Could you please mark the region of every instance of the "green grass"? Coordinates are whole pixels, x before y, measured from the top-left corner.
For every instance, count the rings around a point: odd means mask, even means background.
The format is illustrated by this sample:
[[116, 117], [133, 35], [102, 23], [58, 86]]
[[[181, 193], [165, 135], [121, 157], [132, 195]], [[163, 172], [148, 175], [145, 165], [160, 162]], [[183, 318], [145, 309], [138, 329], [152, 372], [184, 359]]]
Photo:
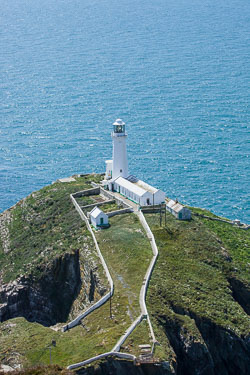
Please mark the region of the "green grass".
[[[91, 211], [92, 208], [90, 207], [84, 208], [84, 206], [91, 205], [96, 203], [100, 203], [97, 199], [102, 196], [98, 195], [90, 195], [92, 196], [87, 196], [77, 197], [76, 200], [78, 204], [82, 207], [85, 214], [90, 211]], [[110, 203], [106, 203], [98, 207], [104, 212], [109, 212], [119, 210], [117, 209], [121, 209], [124, 207], [119, 206], [114, 202]]]
[[[32, 367], [22, 370], [16, 370], [11, 372], [12, 374], [13, 375], [71, 375], [75, 374], [75, 371], [68, 370], [60, 367], [61, 366], [55, 365], [49, 365], [47, 366], [40, 366]], [[5, 375], [6, 373], [7, 372], [2, 372], [0, 369], [0, 375]]]
[[118, 210], [124, 208], [120, 206], [119, 206], [115, 203], [109, 203], [105, 204], [99, 207], [103, 212], [109, 212]]
[[2, 272], [3, 281], [8, 282], [15, 279], [21, 275], [31, 275], [38, 280], [43, 270], [43, 266], [56, 257], [68, 252], [73, 252], [80, 248], [80, 240], [83, 236], [88, 237], [89, 235], [74, 207], [68, 194], [92, 187], [90, 186], [91, 180], [100, 180], [100, 176], [96, 175], [90, 175], [89, 177], [77, 178], [75, 182], [67, 183], [57, 183], [45, 187], [39, 191], [33, 193], [25, 199], [20, 201], [11, 211], [12, 221], [8, 226], [10, 235], [10, 251], [5, 255], [2, 246], [0, 248], [0, 268]]
[[[229, 276], [234, 272], [237, 263], [239, 274], [245, 275], [245, 258], [247, 250], [243, 250], [243, 253], [237, 251], [236, 244], [249, 242], [249, 234], [244, 231], [226, 224], [211, 221], [197, 217], [189, 222], [177, 221], [172, 215], [168, 214], [166, 227], [159, 227], [157, 214], [146, 214], [146, 218], [153, 232], [159, 251], [159, 258], [152, 277], [147, 301], [149, 305], [151, 314], [155, 317], [161, 315], [170, 316], [170, 313], [178, 319], [177, 313], [181, 311], [181, 315], [190, 313], [213, 322], [217, 325], [231, 330], [239, 335], [247, 334], [249, 327], [249, 318], [239, 304], [234, 300], [228, 281]], [[191, 324], [189, 328], [194, 335], [194, 329]], [[228, 259], [231, 255], [233, 259], [230, 263]], [[191, 319], [186, 314], [186, 321]]]
[[127, 339], [122, 346], [121, 351], [125, 351], [126, 353], [130, 353], [139, 356], [141, 352], [139, 346], [139, 345], [148, 344], [152, 344], [150, 340], [150, 334], [149, 327], [147, 321], [148, 320], [143, 320], [135, 329], [132, 333]]
[[94, 204], [96, 201], [90, 196], [83, 196], [81, 197], [77, 197], [76, 200], [78, 204], [82, 207], [82, 206]]
[[[111, 227], [97, 233], [97, 240], [109, 267], [114, 280], [115, 292], [112, 301], [112, 319], [110, 319], [110, 303], [108, 302], [90, 315], [83, 322], [84, 326], [79, 326], [64, 333], [51, 330], [36, 323], [30, 323], [21, 318], [12, 319], [0, 325], [0, 355], [7, 363], [13, 352], [20, 353], [22, 361], [26, 367], [49, 363], [49, 351], [44, 349], [52, 340], [56, 340], [57, 346], [52, 349], [52, 355], [53, 363], [63, 366], [86, 359], [95, 355], [111, 350], [120, 337], [140, 313], [139, 302], [139, 293], [143, 278], [152, 256], [151, 247], [137, 217], [133, 213], [114, 217], [110, 219]], [[131, 347], [137, 348], [139, 344], [149, 341], [147, 329], [144, 336], [140, 335]], [[15, 327], [8, 327], [8, 323], [15, 323]]]
[[[147, 297], [147, 305], [151, 315], [156, 336], [160, 344], [155, 350], [155, 357], [175, 362], [175, 355], [165, 331], [166, 320], [179, 329], [182, 335], [192, 337], [194, 341], [204, 342], [192, 316], [206, 319], [221, 327], [243, 336], [248, 333], [249, 317], [235, 300], [229, 287], [228, 279], [233, 276], [247, 284], [249, 280], [249, 232], [226, 224], [197, 217], [188, 222], [176, 220], [172, 215], [167, 214], [167, 226], [159, 227], [159, 214], [146, 214], [145, 216], [154, 234], [159, 251], [159, 257], [153, 273]], [[44, 349], [55, 339], [58, 344], [52, 350], [52, 362], [62, 366], [78, 362], [98, 354], [111, 350], [120, 337], [140, 313], [139, 294], [143, 279], [152, 256], [150, 244], [137, 217], [133, 213], [110, 218], [111, 226], [107, 229], [96, 232], [97, 241], [110, 270], [115, 286], [115, 293], [111, 301], [112, 320], [110, 316], [110, 302], [104, 305], [85, 319], [82, 325], [64, 333], [29, 322], [22, 318], [16, 318], [0, 324], [0, 363], [11, 363], [11, 358], [20, 356], [18, 362], [23, 363], [26, 367], [49, 364], [49, 351]], [[39, 280], [48, 264], [56, 257], [61, 256], [66, 252], [80, 251], [82, 278], [84, 272], [83, 267], [85, 260], [83, 246], [88, 245], [102, 280], [108, 289], [107, 281], [89, 233], [69, 199], [69, 194], [89, 188], [91, 180], [99, 181], [101, 176], [91, 176], [78, 179], [71, 183], [56, 183], [32, 194], [26, 199], [17, 204], [12, 211], [12, 221], [9, 225], [11, 250], [7, 255], [0, 246], [0, 265], [4, 282], [14, 280], [19, 274], [32, 275], [35, 280]], [[139, 355], [139, 344], [151, 343], [147, 324], [144, 320], [134, 331], [124, 344], [124, 350]], [[73, 303], [71, 319], [74, 315], [81, 302], [81, 297]], [[105, 209], [112, 210], [114, 204], [109, 204]], [[204, 215], [212, 215], [203, 210]]]
[[[249, 282], [250, 280], [250, 230], [246, 230], [221, 222], [208, 220], [206, 219], [200, 218], [200, 221], [208, 228], [210, 232], [214, 235], [220, 240], [232, 259], [233, 263], [232, 271], [241, 279], [245, 280]], [[203, 214], [209, 216], [209, 211], [202, 210]], [[195, 209], [194, 209], [196, 213], [200, 209]], [[215, 215], [212, 216], [216, 217]]]

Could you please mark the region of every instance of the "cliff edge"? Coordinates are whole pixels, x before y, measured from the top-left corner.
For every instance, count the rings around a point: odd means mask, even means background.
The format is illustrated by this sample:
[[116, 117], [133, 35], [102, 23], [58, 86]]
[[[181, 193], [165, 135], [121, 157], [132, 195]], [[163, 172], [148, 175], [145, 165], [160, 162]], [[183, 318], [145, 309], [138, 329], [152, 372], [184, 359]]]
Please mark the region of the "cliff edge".
[[[116, 281], [116, 294], [111, 305], [106, 304], [79, 326], [65, 333], [59, 332], [60, 324], [72, 319], [107, 291], [108, 285], [91, 236], [69, 199], [69, 194], [92, 187], [90, 181], [99, 182], [102, 176], [93, 174], [77, 178], [69, 183], [56, 183], [35, 192], [0, 215], [0, 327], [0, 364], [14, 368], [47, 365], [50, 361], [49, 348], [53, 339], [57, 343], [52, 352], [52, 362], [63, 366], [110, 349], [115, 341], [138, 312], [136, 303], [137, 283], [142, 280], [151, 255], [147, 237], [134, 213], [112, 218], [110, 228], [97, 234], [97, 240]], [[250, 362], [249, 307], [250, 295], [249, 269], [250, 232], [224, 222], [214, 221], [194, 215], [191, 221], [178, 221], [170, 213], [166, 214], [166, 223], [161, 221], [158, 213], [152, 213], [144, 215], [154, 235], [159, 252], [159, 257], [151, 279], [147, 296], [147, 304], [159, 345], [154, 348], [155, 364], [136, 366], [131, 362], [109, 359], [76, 371], [80, 374], [130, 374], [222, 375], [249, 374]], [[142, 323], [125, 342], [122, 349], [136, 356], [140, 355], [139, 344], [150, 343], [150, 337], [147, 327]], [[209, 212], [191, 207], [193, 213], [216, 217]]]

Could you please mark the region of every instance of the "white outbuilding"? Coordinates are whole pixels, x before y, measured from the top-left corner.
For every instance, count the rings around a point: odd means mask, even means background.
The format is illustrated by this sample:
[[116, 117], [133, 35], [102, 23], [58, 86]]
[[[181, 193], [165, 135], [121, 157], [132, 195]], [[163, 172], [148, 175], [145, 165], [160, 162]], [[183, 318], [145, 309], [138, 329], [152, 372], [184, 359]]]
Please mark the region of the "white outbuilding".
[[97, 206], [93, 208], [89, 215], [91, 224], [96, 228], [108, 227], [109, 225], [108, 216], [100, 209]]
[[185, 207], [176, 200], [170, 200], [166, 205], [166, 209], [176, 217], [177, 219], [182, 220], [190, 220], [191, 218], [191, 211], [187, 208]]

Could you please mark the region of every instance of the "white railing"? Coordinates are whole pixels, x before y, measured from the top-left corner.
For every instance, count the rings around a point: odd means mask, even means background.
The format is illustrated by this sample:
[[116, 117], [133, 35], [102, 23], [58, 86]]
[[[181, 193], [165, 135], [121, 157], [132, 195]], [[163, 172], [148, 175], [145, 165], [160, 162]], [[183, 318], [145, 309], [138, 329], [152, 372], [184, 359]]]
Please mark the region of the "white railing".
[[134, 361], [136, 358], [135, 356], [130, 354], [117, 352], [113, 351], [110, 351], [96, 356], [88, 359], [84, 361], [74, 364], [68, 366], [67, 369], [73, 369], [81, 367], [91, 363], [91, 362], [102, 359], [110, 356], [114, 356], [116, 357]]
[[154, 267], [158, 256], [158, 249], [155, 242], [154, 236], [142, 212], [140, 211], [139, 211], [135, 213], [138, 215], [138, 216], [142, 225], [143, 226], [150, 241], [153, 253], [153, 257], [147, 270], [142, 287], [140, 293], [140, 302], [142, 313], [143, 314], [147, 316], [147, 318], [153, 343], [157, 342], [153, 329], [146, 305], [146, 295], [149, 283], [152, 273]]

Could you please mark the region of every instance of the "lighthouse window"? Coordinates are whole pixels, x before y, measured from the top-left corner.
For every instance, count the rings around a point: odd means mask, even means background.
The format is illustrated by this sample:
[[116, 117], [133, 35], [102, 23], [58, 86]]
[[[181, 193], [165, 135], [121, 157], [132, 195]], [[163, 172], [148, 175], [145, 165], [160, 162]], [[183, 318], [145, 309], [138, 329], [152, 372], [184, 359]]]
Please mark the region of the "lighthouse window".
[[120, 169], [120, 173], [122, 173], [122, 169]]

